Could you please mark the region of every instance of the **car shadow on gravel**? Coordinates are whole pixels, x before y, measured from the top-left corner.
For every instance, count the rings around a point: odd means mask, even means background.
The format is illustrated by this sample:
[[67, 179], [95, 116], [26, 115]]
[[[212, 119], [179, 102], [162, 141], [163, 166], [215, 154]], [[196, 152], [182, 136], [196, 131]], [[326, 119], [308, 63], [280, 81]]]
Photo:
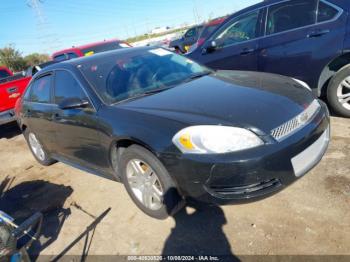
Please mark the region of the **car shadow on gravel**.
[[183, 255], [206, 256], [219, 256], [221, 261], [240, 261], [234, 254], [227, 238], [223, 230], [223, 226], [227, 223], [223, 210], [219, 206], [207, 204], [203, 204], [195, 201], [190, 201], [187, 206], [174, 215], [175, 225], [166, 241], [164, 245], [162, 254], [163, 256], [172, 255], [179, 256]]
[[16, 123], [9, 123], [11, 124], [6, 124], [1, 126], [0, 129], [0, 139], [4, 138], [9, 139], [10, 139], [17, 136], [21, 134], [21, 131]]
[[35, 261], [38, 257], [41, 251], [42, 251], [56, 240], [66, 219], [70, 214], [70, 208], [65, 209], [64, 204], [68, 197], [72, 194], [73, 190], [71, 187], [67, 186], [54, 184], [47, 181], [38, 180], [34, 181], [28, 181], [11, 187], [11, 183], [13, 182], [13, 178], [6, 177], [2, 182], [0, 186], [0, 209], [14, 218], [16, 224], [19, 224], [37, 212], [41, 212], [44, 216], [41, 231], [37, 241], [34, 241], [28, 252], [32, 260]]

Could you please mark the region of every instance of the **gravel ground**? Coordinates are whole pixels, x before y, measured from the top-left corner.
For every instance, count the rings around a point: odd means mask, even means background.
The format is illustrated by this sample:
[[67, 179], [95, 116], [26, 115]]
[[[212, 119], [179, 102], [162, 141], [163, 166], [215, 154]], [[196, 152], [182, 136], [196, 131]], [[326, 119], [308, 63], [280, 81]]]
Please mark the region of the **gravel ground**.
[[[339, 255], [350, 254], [350, 119], [332, 118], [332, 139], [330, 147], [322, 162], [310, 173], [279, 194], [264, 200], [250, 204], [220, 207], [210, 206], [198, 206], [188, 207], [174, 217], [161, 222], [148, 217], [138, 210], [132, 202], [121, 184], [94, 176], [60, 163], [47, 167], [40, 166], [31, 155], [23, 137], [14, 126], [1, 127], [0, 136], [0, 209], [7, 211], [19, 221], [37, 210], [41, 210], [45, 215], [43, 232], [40, 237], [40, 243], [35, 244], [32, 251], [41, 255], [55, 256], [67, 248], [67, 254], [81, 255], [84, 251], [90, 255], [99, 254], [109, 255], [113, 254], [132, 255], [186, 254], [239, 255], [264, 255], [268, 254], [283, 255]], [[94, 229], [71, 245], [87, 228], [96, 220]], [[95, 219], [110, 207], [111, 209], [102, 220]], [[85, 244], [87, 238], [91, 242], [90, 246]]]

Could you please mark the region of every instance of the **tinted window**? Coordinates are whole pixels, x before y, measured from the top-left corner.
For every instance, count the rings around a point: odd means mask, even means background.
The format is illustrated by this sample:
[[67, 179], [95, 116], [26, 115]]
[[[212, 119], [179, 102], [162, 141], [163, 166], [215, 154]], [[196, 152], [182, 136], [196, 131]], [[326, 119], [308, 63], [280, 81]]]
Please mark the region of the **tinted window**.
[[79, 56], [76, 53], [72, 52], [69, 53], [66, 53], [58, 55], [54, 57], [54, 61], [59, 62], [60, 62], [71, 59], [76, 58]]
[[318, 22], [322, 22], [326, 21], [331, 20], [337, 16], [338, 12], [335, 8], [321, 1], [320, 0], [318, 11], [318, 16], [317, 20]]
[[34, 102], [45, 103], [50, 103], [50, 97], [51, 83], [52, 77], [51, 75], [47, 75], [38, 79], [32, 84], [31, 89], [30, 97], [30, 101]]
[[28, 86], [25, 91], [23, 97], [25, 101], [29, 101], [30, 99], [31, 91], [31, 87], [32, 89], [33, 84], [32, 84]]
[[201, 34], [200, 38], [205, 38], [205, 39], [212, 34], [215, 30], [216, 29], [217, 29], [220, 24], [216, 25], [206, 26], [202, 33]]
[[66, 60], [66, 55], [64, 54], [60, 54], [62, 55], [58, 55], [54, 57], [54, 61], [60, 62]]
[[253, 39], [257, 37], [257, 24], [259, 15], [259, 11], [254, 11], [254, 12], [235, 18], [224, 28], [217, 33], [215, 38], [221, 46], [228, 46], [237, 43]]
[[68, 52], [66, 56], [68, 60], [71, 59], [79, 57], [78, 56], [76, 53], [72, 52], [69, 53]]
[[0, 79], [3, 78], [9, 77], [11, 75], [5, 70], [0, 70]]
[[90, 48], [84, 49], [82, 51], [85, 56], [91, 55], [97, 53], [114, 50], [123, 48], [128, 47], [126, 44], [117, 42], [111, 42], [109, 43], [105, 43], [100, 45], [94, 46]]
[[78, 66], [86, 78], [92, 85], [96, 91], [106, 102], [110, 104], [144, 94], [146, 92], [153, 92], [156, 90], [160, 90], [173, 87], [185, 81], [190, 80], [192, 76], [199, 74], [205, 73], [207, 70], [196, 63], [184, 57], [159, 48], [157, 49], [136, 51], [124, 54], [116, 54], [93, 60], [88, 60]]
[[70, 73], [66, 71], [56, 71], [55, 78], [55, 103], [57, 104], [61, 103], [64, 99], [71, 98], [79, 98], [84, 99], [87, 97], [86, 96], [80, 85]]
[[195, 36], [197, 31], [197, 28], [191, 28], [193, 29], [189, 29], [186, 33], [185, 36], [186, 38]]
[[267, 30], [267, 34], [277, 33], [306, 26], [311, 25], [316, 23], [316, 18], [317, 0], [294, 0], [283, 3], [274, 5], [270, 7], [268, 11]]

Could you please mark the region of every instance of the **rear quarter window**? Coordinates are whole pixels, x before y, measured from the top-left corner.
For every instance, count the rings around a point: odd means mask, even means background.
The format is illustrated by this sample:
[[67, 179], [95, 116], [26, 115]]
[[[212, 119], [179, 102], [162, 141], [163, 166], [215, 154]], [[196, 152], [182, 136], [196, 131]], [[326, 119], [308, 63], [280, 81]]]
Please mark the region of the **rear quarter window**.
[[267, 31], [267, 35], [278, 33], [311, 25], [316, 23], [316, 13], [318, 0], [293, 0], [285, 2], [273, 5], [268, 8]]
[[335, 8], [331, 6], [324, 2], [320, 1], [318, 9], [318, 13], [317, 20], [319, 22], [323, 22], [328, 21], [334, 19], [338, 15], [339, 11]]

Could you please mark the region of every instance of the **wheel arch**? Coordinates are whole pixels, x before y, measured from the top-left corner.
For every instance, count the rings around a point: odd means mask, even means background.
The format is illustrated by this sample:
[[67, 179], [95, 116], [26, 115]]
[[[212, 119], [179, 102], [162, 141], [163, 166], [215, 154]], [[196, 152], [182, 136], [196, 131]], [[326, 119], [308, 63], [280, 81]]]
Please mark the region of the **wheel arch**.
[[334, 59], [328, 64], [325, 67], [321, 73], [318, 83], [318, 94], [316, 94], [320, 97], [325, 97], [326, 95], [328, 86], [333, 77], [341, 70], [346, 67], [350, 67], [350, 51], [339, 56]]
[[111, 142], [109, 150], [110, 160], [112, 167], [116, 170], [119, 177], [119, 174], [118, 168], [119, 158], [125, 149], [133, 145], [137, 145], [142, 147], [146, 149], [156, 156], [158, 155], [154, 149], [146, 143], [138, 139], [130, 137], [120, 137], [122, 138], [115, 139]]

